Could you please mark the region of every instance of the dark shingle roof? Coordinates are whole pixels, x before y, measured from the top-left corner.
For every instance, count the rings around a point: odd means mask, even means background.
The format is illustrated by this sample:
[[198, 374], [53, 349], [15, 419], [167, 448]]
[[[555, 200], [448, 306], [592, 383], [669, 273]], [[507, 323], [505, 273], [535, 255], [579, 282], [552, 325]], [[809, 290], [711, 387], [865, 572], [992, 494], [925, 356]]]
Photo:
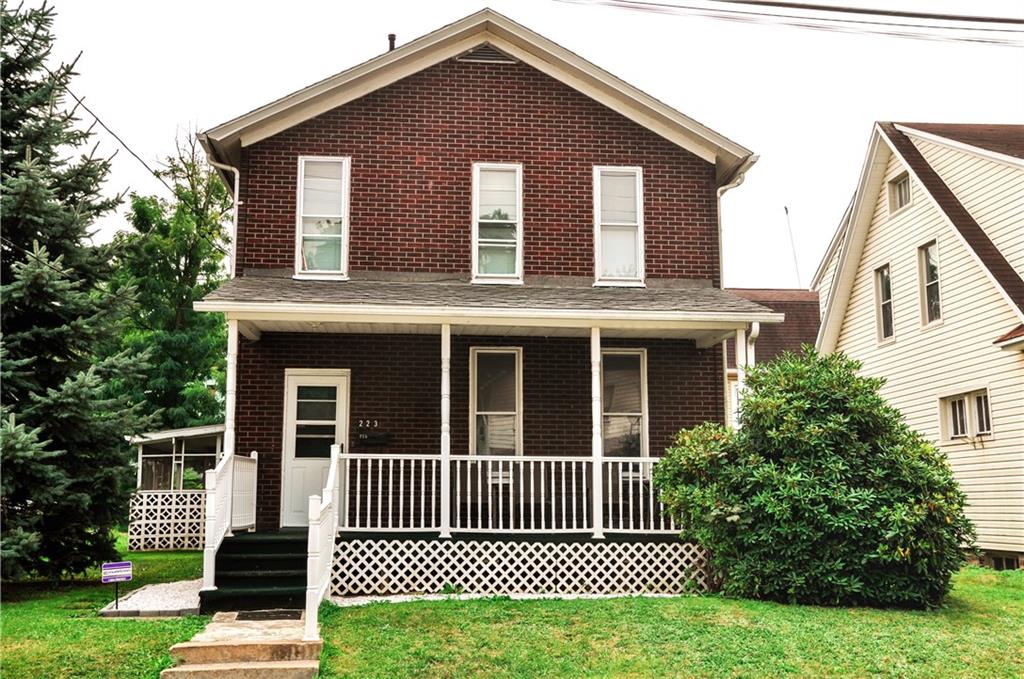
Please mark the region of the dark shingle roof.
[[926, 160], [911, 140], [896, 128], [894, 123], [883, 122], [878, 125], [901, 157], [902, 157], [954, 226], [1018, 309], [1024, 310], [1024, 279], [1010, 264], [981, 227]]
[[[761, 362], [773, 359], [786, 351], [799, 352], [803, 344], [814, 344], [817, 336], [820, 323], [820, 312], [817, 292], [801, 289], [743, 289], [731, 288], [727, 291], [768, 307], [777, 312], [785, 314], [785, 320], [782, 324], [762, 325], [755, 346], [756, 361]], [[730, 368], [735, 367], [734, 341], [729, 339], [727, 359]]]
[[898, 123], [899, 125], [956, 141], [983, 149], [1019, 158], [1024, 159], [1024, 125], [966, 124], [906, 123]]
[[576, 278], [548, 278], [528, 281], [523, 285], [480, 285], [458, 280], [427, 280], [357, 277], [347, 281], [294, 280], [284, 272], [250, 272], [227, 282], [203, 300], [208, 302], [263, 303], [351, 304], [475, 308], [514, 308], [610, 311], [717, 313], [727, 312], [754, 315], [772, 313], [770, 309], [719, 288], [679, 281], [648, 281], [648, 287], [595, 287]]

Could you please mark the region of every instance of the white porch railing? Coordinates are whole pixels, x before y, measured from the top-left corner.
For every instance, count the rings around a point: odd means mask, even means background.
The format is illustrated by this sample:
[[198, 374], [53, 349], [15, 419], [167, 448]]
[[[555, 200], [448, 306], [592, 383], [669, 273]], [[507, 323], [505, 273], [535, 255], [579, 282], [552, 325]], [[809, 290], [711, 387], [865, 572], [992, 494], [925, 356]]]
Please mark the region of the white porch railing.
[[[248, 458], [229, 454], [223, 456], [215, 468], [205, 471], [205, 486], [206, 490], [203, 574], [203, 590], [215, 589], [215, 563], [217, 550], [225, 537], [235, 529], [249, 529], [255, 526], [255, 504], [258, 455], [254, 450]], [[236, 506], [241, 508], [236, 515]]]
[[305, 607], [304, 640], [315, 640], [319, 638], [318, 629], [318, 611], [320, 603], [328, 591], [332, 564], [334, 559], [335, 541], [338, 525], [338, 511], [340, 503], [340, 479], [339, 470], [340, 446], [336, 444], [331, 446], [330, 461], [327, 479], [321, 496], [312, 495], [309, 499], [308, 554], [307, 561], [307, 583]]
[[[340, 468], [342, 472], [340, 523], [343, 532], [434, 532], [449, 524], [453, 531], [492, 533], [593, 533], [596, 538], [605, 533], [676, 533], [678, 528], [666, 515], [650, 476], [656, 458], [617, 457], [605, 458], [596, 466], [592, 457], [451, 455], [449, 465], [449, 503], [442, 502], [443, 459], [439, 455], [341, 454]], [[595, 505], [602, 510], [595, 521]]]

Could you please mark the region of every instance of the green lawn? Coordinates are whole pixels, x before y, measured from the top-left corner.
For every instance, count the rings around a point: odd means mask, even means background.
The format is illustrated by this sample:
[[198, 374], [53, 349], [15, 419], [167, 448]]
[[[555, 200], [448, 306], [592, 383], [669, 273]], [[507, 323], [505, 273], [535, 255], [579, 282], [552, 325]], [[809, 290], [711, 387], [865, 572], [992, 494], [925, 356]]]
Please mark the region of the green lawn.
[[[188, 639], [205, 625], [207, 618], [201, 616], [163, 620], [99, 618], [96, 612], [113, 599], [113, 585], [100, 585], [97, 572], [79, 580], [63, 583], [57, 588], [41, 583], [2, 583], [0, 613], [0, 675], [3, 679], [107, 678], [158, 677], [160, 669], [170, 665], [169, 646]], [[202, 552], [127, 553], [123, 538], [118, 542], [123, 555], [134, 562], [134, 579], [129, 585], [133, 588], [152, 583], [201, 577]]]
[[782, 605], [716, 597], [514, 602], [505, 599], [429, 602], [342, 609], [326, 604], [320, 615], [325, 644], [322, 676], [384, 677], [405, 676], [628, 676], [769, 677], [773, 676], [1024, 677], [1024, 571], [1008, 573], [968, 567], [957, 576], [955, 589], [944, 609], [932, 612], [837, 609]]
[[[716, 597], [514, 602], [504, 599], [428, 602], [341, 609], [326, 603], [321, 612], [321, 627], [326, 643], [322, 664], [323, 676], [385, 677], [412, 676], [775, 676], [1024, 677], [1024, 571], [1000, 573], [969, 567], [958, 575], [954, 591], [944, 609], [932, 612], [837, 609], [780, 605]], [[41, 584], [3, 584], [0, 672], [5, 679], [27, 677], [156, 677], [169, 664], [168, 647], [189, 638], [207, 622], [205, 617], [164, 620], [98, 618], [95, 612], [111, 599], [111, 589], [89, 579], [52, 588]], [[125, 554], [135, 562], [136, 578], [131, 585], [200, 577], [201, 553]]]

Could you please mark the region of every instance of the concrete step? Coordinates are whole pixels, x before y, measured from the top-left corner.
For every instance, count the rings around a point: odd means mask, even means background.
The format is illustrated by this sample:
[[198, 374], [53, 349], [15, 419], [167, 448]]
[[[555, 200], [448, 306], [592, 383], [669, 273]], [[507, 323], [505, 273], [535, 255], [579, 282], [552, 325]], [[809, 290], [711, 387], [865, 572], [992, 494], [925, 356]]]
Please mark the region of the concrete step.
[[318, 675], [319, 665], [318, 660], [291, 660], [287, 661], [186, 664], [166, 669], [161, 672], [160, 679], [311, 679]]
[[319, 660], [323, 641], [257, 640], [250, 641], [220, 641], [198, 642], [192, 641], [175, 644], [170, 651], [170, 655], [180, 664], [199, 664], [245, 662], [285, 661], [300, 660]]

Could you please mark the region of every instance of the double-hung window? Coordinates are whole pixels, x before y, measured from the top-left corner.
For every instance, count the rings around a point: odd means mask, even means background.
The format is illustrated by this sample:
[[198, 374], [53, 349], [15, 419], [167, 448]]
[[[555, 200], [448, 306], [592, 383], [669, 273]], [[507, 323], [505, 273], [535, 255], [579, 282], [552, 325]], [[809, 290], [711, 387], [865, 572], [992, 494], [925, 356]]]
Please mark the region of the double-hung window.
[[875, 270], [875, 284], [877, 308], [876, 315], [878, 340], [882, 342], [891, 339], [894, 335], [893, 307], [890, 270], [890, 265], [885, 265]]
[[473, 347], [470, 351], [471, 379], [470, 392], [470, 409], [471, 453], [482, 455], [522, 455], [522, 352], [520, 348], [493, 348]]
[[594, 169], [595, 265], [597, 285], [642, 285], [644, 280], [643, 191], [642, 169], [638, 167], [624, 167], [598, 166]]
[[939, 264], [937, 242], [933, 241], [923, 246], [918, 249], [921, 292], [922, 322], [925, 325], [941, 320], [942, 315], [939, 285]]
[[642, 350], [627, 349], [602, 351], [602, 407], [603, 411], [602, 430], [604, 455], [608, 457], [644, 457], [648, 455], [647, 434], [646, 352]]
[[350, 159], [327, 157], [300, 157], [298, 171], [297, 221], [296, 230], [296, 276], [311, 278], [344, 278], [347, 274], [349, 212]]
[[504, 283], [521, 283], [523, 264], [522, 164], [474, 163], [473, 168], [473, 231], [472, 244], [473, 282]]
[[993, 435], [988, 391], [983, 389], [975, 391], [953, 395], [942, 399], [941, 404], [942, 426], [944, 438], [949, 440], [962, 439], [970, 439]]
[[906, 172], [889, 181], [889, 210], [890, 214], [896, 213], [911, 203], [912, 198], [910, 178]]

